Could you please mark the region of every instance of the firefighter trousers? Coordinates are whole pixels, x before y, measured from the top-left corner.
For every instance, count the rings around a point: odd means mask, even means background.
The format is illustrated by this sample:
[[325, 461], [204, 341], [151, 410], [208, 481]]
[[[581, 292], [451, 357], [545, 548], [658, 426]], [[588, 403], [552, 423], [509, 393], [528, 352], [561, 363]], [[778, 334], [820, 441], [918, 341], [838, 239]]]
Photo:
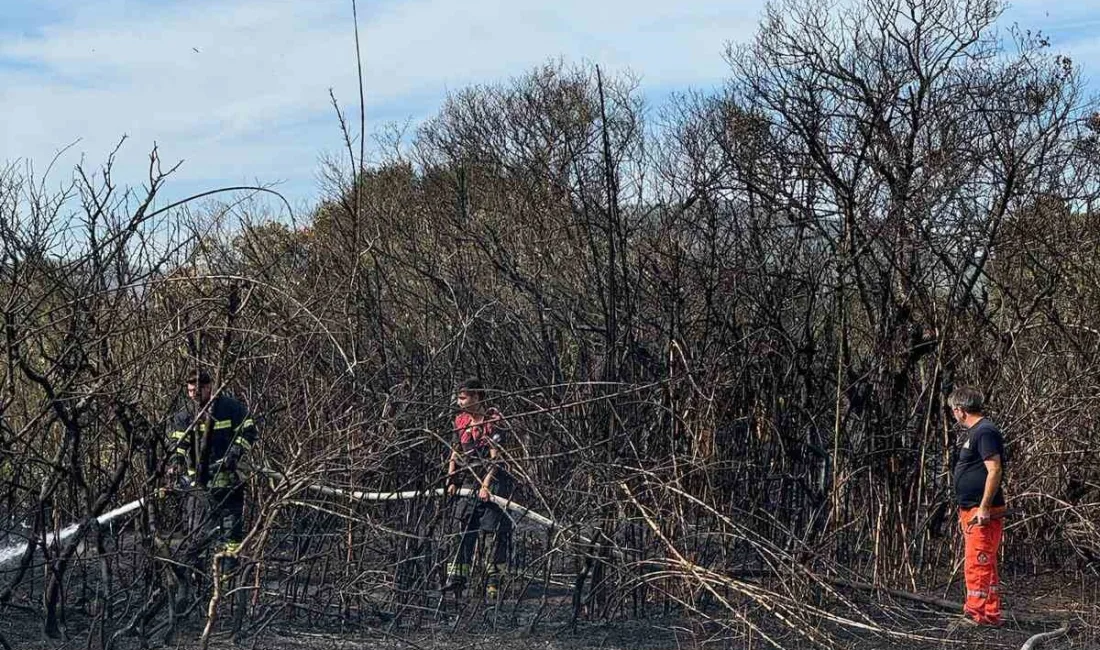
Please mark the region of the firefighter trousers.
[[995, 518], [981, 525], [973, 523], [979, 508], [960, 508], [959, 519], [964, 539], [964, 571], [966, 586], [966, 598], [964, 608], [964, 613], [980, 624], [997, 625], [1001, 623], [1001, 606], [997, 565], [999, 549], [1002, 538], [1004, 507], [990, 508], [989, 512]]
[[[502, 576], [507, 570], [510, 554], [514, 524], [505, 510], [491, 501], [482, 501], [476, 496], [459, 498], [455, 505], [455, 517], [460, 523], [462, 530], [456, 559], [448, 567], [448, 574], [453, 577], [468, 577], [479, 536], [484, 533], [485, 546], [481, 552], [488, 561], [487, 574], [490, 585], [499, 584]], [[507, 498], [511, 495], [511, 485], [501, 482], [494, 486], [493, 494]], [[477, 487], [469, 486], [471, 490]]]

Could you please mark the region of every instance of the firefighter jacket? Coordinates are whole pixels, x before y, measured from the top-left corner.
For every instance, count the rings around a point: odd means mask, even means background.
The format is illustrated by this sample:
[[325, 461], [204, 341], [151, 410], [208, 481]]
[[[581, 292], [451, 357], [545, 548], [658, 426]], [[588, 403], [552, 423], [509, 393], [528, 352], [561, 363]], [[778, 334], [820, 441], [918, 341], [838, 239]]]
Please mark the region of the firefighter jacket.
[[[189, 475], [203, 485], [214, 487], [231, 487], [239, 482], [236, 470], [236, 460], [245, 452], [249, 451], [257, 439], [256, 428], [247, 408], [238, 400], [219, 394], [205, 411], [190, 403], [173, 417], [169, 435], [174, 444], [173, 460], [184, 464]], [[202, 476], [196, 476], [199, 465], [197, 454], [201, 453], [204, 438], [207, 446], [205, 469]]]

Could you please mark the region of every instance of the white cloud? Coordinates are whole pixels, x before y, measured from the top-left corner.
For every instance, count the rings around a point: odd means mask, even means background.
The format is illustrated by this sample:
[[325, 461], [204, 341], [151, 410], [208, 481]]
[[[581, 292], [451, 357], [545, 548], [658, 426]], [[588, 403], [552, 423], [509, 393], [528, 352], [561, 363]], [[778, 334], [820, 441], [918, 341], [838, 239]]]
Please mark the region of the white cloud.
[[[157, 141], [166, 160], [188, 159], [178, 178], [188, 182], [232, 183], [244, 180], [313, 179], [320, 152], [340, 148], [327, 92], [331, 87], [348, 111], [356, 110], [355, 62], [350, 2], [247, 0], [235, 3], [185, 2], [135, 10], [132, 2], [87, 2], [35, 36], [5, 37], [0, 45], [0, 59], [23, 64], [0, 67], [0, 106], [7, 125], [0, 138], [4, 158], [31, 158], [41, 167], [56, 149], [82, 137], [72, 156], [84, 151], [91, 162], [101, 161], [123, 133], [131, 139], [120, 160], [122, 178], [140, 183], [148, 148]], [[722, 79], [726, 69], [720, 53], [726, 40], [747, 38], [753, 32], [762, 2], [605, 0], [601, 1], [411, 0], [384, 4], [359, 2], [369, 122], [374, 115], [422, 117], [436, 108], [447, 90], [500, 80], [553, 57], [595, 61], [614, 71], [629, 67], [651, 86], [710, 84]]]
[[[240, 182], [286, 180], [300, 199], [314, 181], [321, 154], [342, 149], [327, 93], [331, 87], [351, 116], [358, 110], [350, 0], [158, 0], [144, 4], [129, 0], [98, 0], [81, 3], [47, 1], [51, 13], [62, 18], [29, 36], [0, 32], [0, 110], [6, 126], [0, 133], [2, 159], [28, 158], [41, 169], [59, 147], [82, 139], [60, 168], [70, 166], [82, 152], [91, 163], [101, 163], [123, 133], [131, 138], [120, 159], [116, 178], [133, 184], [143, 181], [148, 149], [157, 141], [165, 161], [187, 159], [175, 182], [189, 190]], [[641, 75], [644, 89], [716, 84], [728, 74], [721, 54], [727, 41], [747, 41], [755, 30], [764, 0], [463, 0], [361, 0], [360, 9], [369, 130], [380, 119], [421, 118], [435, 110], [448, 90], [502, 80], [552, 58], [593, 61], [614, 72], [628, 68]], [[1094, 0], [1052, 17], [1038, 0], [1025, 0], [1012, 9], [1003, 22], [1054, 30], [1096, 14]], [[1095, 53], [1098, 42], [1088, 32], [1076, 35], [1069, 53]]]

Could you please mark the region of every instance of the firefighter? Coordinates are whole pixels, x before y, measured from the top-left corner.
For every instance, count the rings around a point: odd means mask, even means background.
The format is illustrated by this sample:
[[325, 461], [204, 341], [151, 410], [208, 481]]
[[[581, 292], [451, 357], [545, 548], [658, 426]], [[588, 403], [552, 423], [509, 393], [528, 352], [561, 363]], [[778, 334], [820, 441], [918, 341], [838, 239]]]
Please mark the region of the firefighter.
[[462, 528], [457, 557], [449, 564], [444, 592], [451, 591], [461, 593], [466, 587], [479, 534], [484, 533], [483, 555], [491, 554], [487, 571], [487, 597], [495, 599], [508, 564], [514, 524], [504, 509], [489, 499], [492, 495], [510, 499], [515, 485], [504, 461], [501, 446], [505, 441], [508, 430], [500, 411], [485, 404], [485, 389], [478, 379], [467, 379], [456, 389], [456, 403], [460, 411], [453, 422], [458, 444], [453, 446], [448, 463], [448, 494], [454, 496], [460, 487], [470, 489], [474, 494], [456, 499], [455, 516]]
[[[256, 428], [247, 408], [239, 401], [222, 394], [213, 395], [211, 378], [207, 372], [198, 369], [187, 377], [188, 403], [172, 419], [169, 430], [171, 454], [168, 466], [169, 478], [188, 490], [188, 534], [181, 554], [187, 567], [201, 571], [201, 557], [207, 550], [222, 554], [221, 569], [226, 575], [236, 567], [236, 556], [244, 536], [245, 487], [238, 472], [238, 464], [243, 454], [251, 449], [257, 438]], [[181, 597], [189, 596], [190, 576], [183, 576], [184, 592]]]
[[983, 413], [983, 395], [975, 388], [963, 387], [952, 392], [947, 400], [954, 418], [966, 431], [954, 470], [954, 482], [959, 511], [959, 519], [964, 537], [964, 572], [967, 591], [964, 612], [969, 621], [981, 625], [1000, 625], [1001, 617], [997, 560], [1002, 537], [1005, 502], [1002, 486], [1005, 451], [1002, 433]]

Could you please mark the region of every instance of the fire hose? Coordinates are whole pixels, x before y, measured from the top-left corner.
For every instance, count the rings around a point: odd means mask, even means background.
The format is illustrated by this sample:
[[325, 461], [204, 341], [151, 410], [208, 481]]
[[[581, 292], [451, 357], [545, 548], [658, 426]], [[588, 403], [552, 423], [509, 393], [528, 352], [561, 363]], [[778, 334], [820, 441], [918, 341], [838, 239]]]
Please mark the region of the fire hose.
[[[398, 501], [447, 495], [445, 488], [403, 491], [354, 491], [317, 484], [310, 484], [305, 488], [312, 492], [326, 495], [343, 497], [355, 501]], [[514, 521], [526, 520], [547, 528], [552, 528], [557, 525], [553, 520], [513, 501], [492, 494], [488, 499], [507, 512], [515, 514]], [[105, 525], [144, 506], [150, 497], [143, 497], [127, 503], [95, 518], [96, 525]], [[28, 547], [38, 544], [38, 539], [0, 549], [0, 567], [27, 552]], [[49, 533], [44, 541], [47, 546], [59, 544], [70, 538], [79, 531], [82, 522], [72, 524], [55, 533]], [[171, 491], [183, 493], [197, 488], [188, 476], [180, 476]], [[271, 478], [285, 478], [284, 474], [264, 467], [257, 472]], [[474, 497], [478, 491], [468, 488], [458, 488], [456, 496]]]

